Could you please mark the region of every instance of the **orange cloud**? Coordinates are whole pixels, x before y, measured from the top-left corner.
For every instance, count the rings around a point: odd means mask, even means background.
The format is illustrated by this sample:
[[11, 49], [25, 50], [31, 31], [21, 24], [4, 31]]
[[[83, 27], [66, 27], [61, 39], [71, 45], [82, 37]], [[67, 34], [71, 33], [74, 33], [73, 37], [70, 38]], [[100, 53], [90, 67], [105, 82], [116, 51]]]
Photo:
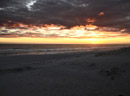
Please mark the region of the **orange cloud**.
[[90, 23], [93, 23], [97, 20], [95, 19], [87, 18], [89, 19], [85, 20]]
[[48, 25], [49, 24], [40, 24], [36, 26], [37, 25], [28, 24], [30, 25], [20, 23], [10, 24], [3, 24], [2, 28], [1, 26], [1, 31], [0, 38], [16, 38], [20, 37], [35, 38], [64, 38], [86, 39], [91, 39], [95, 41], [95, 40], [99, 39], [120, 38], [118, 37], [123, 38], [128, 37], [130, 36], [129, 34], [124, 32], [126, 30], [124, 29], [121, 30], [117, 28], [105, 27], [99, 27], [95, 25], [92, 24], [92, 23], [96, 21], [97, 20], [88, 18], [87, 21], [91, 23], [91, 24], [85, 25], [81, 25], [72, 27], [70, 28], [66, 28], [65, 26], [52, 24]]
[[10, 23], [13, 21], [9, 20], [7, 21]]
[[101, 12], [97, 15], [101, 16], [105, 14], [104, 12]]

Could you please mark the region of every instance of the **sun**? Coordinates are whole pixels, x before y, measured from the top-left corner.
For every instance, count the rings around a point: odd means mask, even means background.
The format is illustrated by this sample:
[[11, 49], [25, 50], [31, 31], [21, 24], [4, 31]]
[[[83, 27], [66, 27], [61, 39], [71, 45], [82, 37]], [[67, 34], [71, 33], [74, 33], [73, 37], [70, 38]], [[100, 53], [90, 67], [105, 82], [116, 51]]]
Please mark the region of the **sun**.
[[91, 44], [102, 44], [103, 42], [103, 41], [97, 38], [90, 38], [92, 39], [87, 39], [87, 41]]

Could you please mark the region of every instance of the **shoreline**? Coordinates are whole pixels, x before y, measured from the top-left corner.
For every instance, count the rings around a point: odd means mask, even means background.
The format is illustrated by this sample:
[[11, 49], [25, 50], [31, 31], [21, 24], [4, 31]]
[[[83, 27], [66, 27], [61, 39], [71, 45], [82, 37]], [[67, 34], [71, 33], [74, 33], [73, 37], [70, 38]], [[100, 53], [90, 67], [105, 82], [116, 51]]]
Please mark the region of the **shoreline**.
[[23, 55], [41, 55], [54, 54], [58, 54], [71, 53], [69, 54], [74, 53], [86, 52], [95, 51], [93, 52], [100, 51], [116, 50], [117, 50], [124, 47], [130, 47], [130, 45], [109, 45], [111, 44], [105, 45], [80, 45], [80, 46], [73, 44], [75, 45], [63, 45], [65, 44], [59, 45], [51, 45], [45, 46], [44, 44], [42, 45], [37, 45], [37, 47], [34, 43], [34, 45], [17, 45], [17, 43], [14, 47], [14, 45], [10, 45], [6, 44], [8, 45], [1, 45], [0, 48], [0, 56], [9, 56], [7, 55], [11, 56], [18, 55], [16, 56]]

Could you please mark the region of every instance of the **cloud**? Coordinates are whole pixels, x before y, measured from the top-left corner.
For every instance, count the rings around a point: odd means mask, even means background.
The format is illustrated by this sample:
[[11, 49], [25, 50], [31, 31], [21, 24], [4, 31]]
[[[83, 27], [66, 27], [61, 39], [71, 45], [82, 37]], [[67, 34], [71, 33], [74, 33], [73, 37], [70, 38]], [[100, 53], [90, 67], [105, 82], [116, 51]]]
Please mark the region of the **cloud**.
[[[66, 26], [61, 26], [52, 24], [50, 25], [46, 25], [48, 24], [38, 26], [32, 25], [30, 25], [18, 23], [17, 24], [11, 25], [6, 25], [3, 27], [1, 27], [0, 33], [0, 37], [8, 38], [17, 37], [32, 37], [37, 38], [35, 37], [42, 38], [74, 38], [81, 39], [98, 38], [112, 38], [121, 37], [130, 36], [128, 35], [130, 34], [126, 33], [126, 29], [119, 30], [118, 28], [113, 28], [109, 27], [111, 28], [105, 27], [101, 28], [97, 26], [93, 25], [87, 25], [83, 26], [83, 25], [78, 26], [74, 26], [74, 27], [68, 29]], [[11, 20], [10, 22], [12, 22]]]
[[[75, 26], [82, 25], [92, 24], [97, 26], [101, 29], [105, 31], [108, 31], [108, 28], [110, 29], [109, 31], [113, 31], [112, 28], [118, 29], [114, 31], [117, 32], [123, 29], [125, 29], [125, 31], [123, 32], [130, 33], [130, 17], [130, 0], [0, 0], [0, 25], [3, 26], [3, 24], [7, 24], [12, 25], [18, 22], [23, 24], [39, 26], [41, 24], [52, 24], [65, 26], [66, 28], [70, 29]], [[8, 22], [10, 20], [13, 22]]]
[[100, 16], [104, 15], [104, 12], [100, 12], [99, 15]]
[[24, 5], [29, 9], [27, 10], [32, 11], [32, 6], [38, 1], [36, 0], [32, 0], [26, 3], [28, 4]]

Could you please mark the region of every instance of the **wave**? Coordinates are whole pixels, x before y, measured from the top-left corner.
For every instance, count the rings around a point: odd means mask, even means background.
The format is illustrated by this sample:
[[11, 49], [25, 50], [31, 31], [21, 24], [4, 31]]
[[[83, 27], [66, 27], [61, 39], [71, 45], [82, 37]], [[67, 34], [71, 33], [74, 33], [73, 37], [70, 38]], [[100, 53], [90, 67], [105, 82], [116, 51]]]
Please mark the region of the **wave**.
[[6, 48], [0, 49], [0, 55], [3, 55], [1, 56], [6, 55], [38, 55], [51, 54], [55, 54], [66, 53], [79, 52], [83, 52], [96, 51], [111, 50], [119, 49], [120, 48], [124, 47], [124, 45], [112, 46], [100, 46], [94, 47], [96, 46], [86, 47], [80, 47], [79, 44], [77, 48], [76, 46], [74, 47], [70, 46], [69, 49], [67, 46], [67, 49], [65, 45], [64, 48], [62, 44], [62, 48], [58, 47], [59, 48]]

